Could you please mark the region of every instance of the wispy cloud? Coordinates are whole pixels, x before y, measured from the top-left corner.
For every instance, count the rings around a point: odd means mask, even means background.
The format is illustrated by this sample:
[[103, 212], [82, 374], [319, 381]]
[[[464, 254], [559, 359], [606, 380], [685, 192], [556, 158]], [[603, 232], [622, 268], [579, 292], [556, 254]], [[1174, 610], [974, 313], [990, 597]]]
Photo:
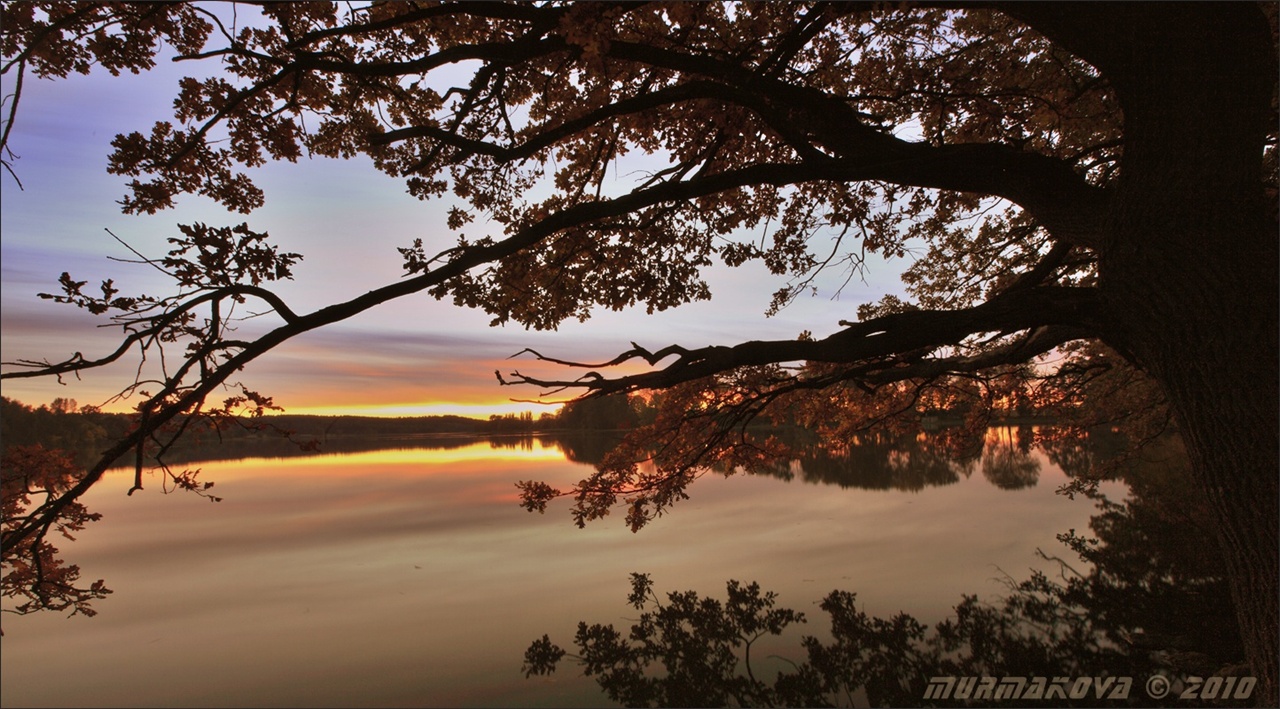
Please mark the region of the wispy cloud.
[[[6, 175], [0, 221], [3, 292], [0, 296], [3, 359], [60, 359], [80, 350], [88, 358], [113, 350], [119, 332], [98, 327], [104, 321], [35, 298], [35, 293], [55, 291], [62, 270], [91, 283], [111, 276], [124, 293], [166, 294], [172, 287], [152, 268], [109, 261], [133, 256], [104, 231], [108, 228], [149, 257], [166, 253], [177, 223], [249, 224], [270, 233], [282, 250], [302, 252], [307, 258], [295, 268], [296, 281], [273, 285], [297, 312], [305, 312], [351, 298], [403, 276], [396, 248], [419, 238], [439, 248], [451, 245], [458, 236], [445, 227], [444, 202], [421, 202], [406, 194], [402, 182], [377, 172], [367, 159], [306, 161], [299, 165], [273, 163], [250, 172], [267, 193], [267, 205], [248, 216], [229, 214], [205, 199], [182, 197], [175, 209], [151, 216], [123, 216], [115, 202], [125, 191], [123, 179], [104, 172], [111, 141], [116, 133], [142, 130], [170, 114], [177, 79], [194, 68], [162, 61], [153, 72], [116, 78], [102, 72], [55, 81], [33, 81], [24, 86], [22, 111], [10, 138], [23, 159], [16, 164], [27, 188], [20, 192]], [[714, 298], [651, 316], [639, 311], [597, 313], [587, 323], [567, 322], [556, 332], [530, 332], [518, 326], [492, 328], [489, 315], [420, 294], [384, 305], [337, 326], [306, 334], [252, 363], [243, 373], [244, 384], [270, 394], [289, 409], [382, 413], [455, 411], [480, 414], [531, 408], [508, 399], [536, 397], [539, 392], [498, 386], [493, 370], [565, 375], [529, 358], [506, 359], [528, 347], [565, 360], [604, 361], [629, 348], [632, 341], [654, 350], [676, 343], [691, 347], [759, 339], [789, 339], [808, 329], [821, 336], [834, 330], [839, 319], [854, 319], [857, 306], [896, 289], [896, 268], [878, 271], [867, 284], [854, 280], [841, 299], [803, 298], [777, 318], [763, 318], [773, 292], [785, 283], [756, 264], [737, 269], [714, 267], [705, 273]], [[52, 380], [5, 380], [4, 394], [34, 404], [67, 395], [82, 402], [100, 403], [133, 379], [133, 364], [70, 379], [65, 387]], [[270, 316], [243, 323], [239, 335], [249, 337], [273, 325]], [[495, 226], [480, 221], [467, 226], [473, 240]]]

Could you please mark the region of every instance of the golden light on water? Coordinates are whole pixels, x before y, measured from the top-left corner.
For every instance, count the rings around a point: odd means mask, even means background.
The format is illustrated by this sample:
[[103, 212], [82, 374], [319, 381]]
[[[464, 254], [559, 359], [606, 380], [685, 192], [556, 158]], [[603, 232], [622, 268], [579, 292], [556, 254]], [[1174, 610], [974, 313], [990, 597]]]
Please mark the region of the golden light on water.
[[535, 442], [530, 446], [494, 447], [487, 442], [479, 442], [458, 448], [440, 449], [415, 448], [409, 449], [393, 449], [343, 454], [339, 456], [319, 456], [285, 460], [275, 464], [281, 468], [314, 471], [318, 468], [329, 470], [357, 470], [364, 466], [400, 466], [407, 465], [440, 466], [467, 462], [500, 461], [506, 462], [515, 461], [564, 461], [564, 454], [559, 448]]
[[[558, 447], [529, 439], [512, 439], [513, 446], [495, 446], [487, 441], [474, 442], [454, 448], [398, 448], [327, 455], [322, 454], [284, 458], [272, 457], [255, 457], [240, 459], [233, 464], [217, 463], [217, 479], [252, 477], [262, 474], [262, 469], [269, 468], [272, 475], [314, 475], [356, 477], [377, 473], [410, 476], [427, 476], [455, 470], [459, 465], [513, 463], [564, 462], [566, 454]], [[133, 475], [133, 468], [118, 468], [110, 473]], [[201, 466], [197, 463], [174, 468]]]
[[[516, 480], [538, 479], [559, 486], [591, 474], [591, 467], [568, 460], [559, 448], [530, 439], [465, 442], [454, 448], [422, 448], [194, 463], [224, 499], [218, 505], [186, 493], [158, 494], [160, 480], [149, 476], [144, 493], [128, 496], [133, 471], [121, 469], [85, 496], [86, 505], [105, 516], [62, 547], [89, 579], [105, 578], [114, 593], [91, 620], [50, 614], [6, 619], [5, 703], [111, 706], [172, 705], [176, 696], [193, 705], [348, 705], [599, 706], [603, 698], [592, 680], [567, 671], [552, 683], [524, 680], [519, 665], [529, 642], [545, 633], [563, 644], [578, 622], [631, 617], [625, 598], [630, 572], [652, 573], [660, 588], [719, 595], [727, 579], [754, 581], [779, 594], [780, 605], [806, 610], [834, 587], [855, 591], [865, 612], [882, 617], [903, 610], [928, 623], [942, 619], [965, 592], [990, 597], [1005, 590], [992, 578], [998, 568], [1020, 575], [1045, 563], [1034, 549], [1054, 549], [1057, 532], [1085, 528], [1094, 504], [1054, 494], [1069, 478], [1041, 453], [1031, 453], [1040, 471], [1036, 484], [1008, 491], [977, 474], [918, 489], [866, 489], [757, 475], [705, 476], [674, 511], [636, 535], [618, 517], [576, 528], [566, 499], [552, 504], [545, 515], [529, 514], [516, 503]], [[795, 658], [800, 631], [767, 650]]]

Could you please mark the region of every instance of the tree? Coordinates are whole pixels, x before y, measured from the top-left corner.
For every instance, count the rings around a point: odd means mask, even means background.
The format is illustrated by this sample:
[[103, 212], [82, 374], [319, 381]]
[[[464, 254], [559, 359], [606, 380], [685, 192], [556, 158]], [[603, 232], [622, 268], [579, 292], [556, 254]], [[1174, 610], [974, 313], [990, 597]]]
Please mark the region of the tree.
[[[1123, 503], [1095, 494], [1098, 510], [1090, 522], [1093, 537], [1064, 532], [1058, 538], [1089, 566], [1083, 574], [1065, 560], [1038, 550], [1041, 558], [1058, 563], [1056, 572], [1036, 572], [1021, 581], [1005, 576], [1009, 594], [993, 605], [966, 594], [949, 618], [930, 629], [911, 616], [873, 617], [858, 609], [855, 593], [839, 590], [828, 593], [819, 606], [830, 618], [830, 643], [807, 634], [775, 673], [760, 666], [759, 640], [807, 621], [804, 614], [776, 606], [777, 595], [750, 584], [728, 581], [725, 602], [691, 592], [668, 593], [664, 604], [647, 574], [633, 574], [629, 603], [642, 614], [625, 634], [611, 625], [579, 623], [572, 655], [545, 635], [527, 648], [524, 667], [526, 675], [553, 673], [566, 658], [595, 680], [612, 700], [627, 706], [983, 706], [1006, 701], [1024, 706], [1162, 706], [1173, 696], [1190, 706], [1240, 706], [1257, 691], [1240, 664], [1243, 651], [1232, 621], [1234, 612], [1220, 556], [1193, 540], [1210, 527], [1207, 505], [1193, 494], [1183, 451], [1167, 447], [1141, 464], [1126, 465], [1123, 477], [1132, 487]], [[929, 695], [933, 677], [996, 678], [984, 702], [973, 681]], [[1154, 675], [1172, 677], [1169, 697], [1152, 697], [1144, 685]], [[1062, 678], [1108, 678], [1082, 691], [1063, 684]]]
[[[871, 3], [662, 3], [504, 4], [462, 3], [346, 6], [265, 2], [259, 23], [229, 28], [202, 5], [9, 4], [5, 7], [3, 72], [16, 76], [7, 117], [14, 122], [24, 75], [63, 76], [98, 63], [113, 71], [147, 69], [163, 39], [185, 60], [219, 60], [224, 77], [182, 81], [172, 120], [116, 139], [109, 171], [130, 178], [124, 211], [156, 213], [189, 192], [250, 213], [265, 197], [240, 167], [301, 157], [366, 155], [423, 199], [454, 199], [441, 242], [404, 244], [404, 276], [382, 288], [310, 313], [298, 313], [267, 287], [298, 260], [247, 226], [182, 225], [168, 256], [149, 259], [176, 281], [172, 296], [125, 296], [108, 280], [99, 295], [64, 273], [56, 299], [111, 317], [124, 329], [120, 349], [100, 357], [17, 363], [3, 377], [62, 375], [162, 347], [186, 346], [139, 408], [139, 426], [42, 514], [56, 516], [99, 479], [107, 463], [197, 415], [260, 414], [272, 401], [248, 389], [210, 410], [202, 402], [245, 365], [296, 335], [343, 320], [392, 299], [423, 292], [533, 328], [549, 328], [598, 307], [664, 309], [711, 295], [699, 272], [710, 263], [760, 261], [788, 281], [773, 303], [779, 312], [825, 269], [859, 269], [864, 254], [924, 253], [904, 274], [913, 302], [886, 298], [828, 334], [723, 347], [634, 347], [579, 378], [541, 380], [512, 372], [502, 383], [575, 388], [589, 396], [664, 389], [656, 421], [633, 434], [634, 446], [574, 492], [527, 486], [530, 507], [574, 493], [580, 518], [600, 517], [623, 495], [639, 524], [675, 500], [706, 463], [746, 464], [777, 452], [743, 432], [746, 421], [792, 417], [842, 430], [906, 420], [934, 400], [967, 413], [973, 431], [996, 402], [1035, 392], [1048, 354], [1057, 353], [1068, 386], [1119, 371], [1156, 396], [1138, 409], [1166, 408], [1187, 443], [1199, 493], [1210, 501], [1248, 655], [1268, 702], [1277, 695], [1277, 459], [1277, 434], [1276, 35], [1273, 4]], [[239, 341], [226, 330], [237, 308], [247, 302], [272, 310], [281, 324], [256, 341]], [[603, 180], [610, 164], [642, 152], [667, 163], [620, 194]], [[449, 65], [475, 68], [469, 83], [442, 92], [429, 79]], [[4, 553], [49, 528], [34, 516], [4, 533]], [[636, 466], [643, 436], [665, 436], [651, 474]], [[655, 367], [646, 373], [610, 376], [594, 371], [637, 360]], [[479, 239], [460, 233], [479, 215], [499, 226]]]
[[560, 411], [558, 417], [558, 424], [565, 428], [577, 430], [611, 430], [631, 428], [636, 424], [639, 418], [639, 413], [636, 409], [636, 404], [624, 395], [616, 395], [568, 402]]

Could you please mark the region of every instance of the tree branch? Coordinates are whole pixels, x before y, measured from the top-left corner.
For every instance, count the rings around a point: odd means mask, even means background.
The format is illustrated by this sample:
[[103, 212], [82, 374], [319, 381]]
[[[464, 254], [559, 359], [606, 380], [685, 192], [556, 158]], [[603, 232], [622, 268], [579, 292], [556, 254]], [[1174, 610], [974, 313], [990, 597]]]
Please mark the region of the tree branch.
[[723, 98], [725, 88], [712, 82], [693, 81], [630, 97], [608, 105], [577, 118], [571, 119], [537, 133], [518, 145], [502, 146], [486, 141], [465, 138], [454, 131], [427, 125], [413, 126], [372, 135], [369, 139], [373, 145], [385, 145], [411, 138], [423, 137], [431, 138], [464, 151], [470, 155], [485, 155], [500, 163], [511, 162], [529, 157], [561, 140], [589, 128], [607, 119], [699, 98]]
[[[638, 346], [601, 365], [606, 367], [641, 358], [653, 364], [674, 353], [678, 359], [659, 370], [609, 379], [594, 371], [575, 380], [549, 380], [526, 376], [514, 370], [503, 385], [530, 384], [545, 388], [580, 389], [590, 396], [666, 388], [741, 367], [804, 361], [857, 364], [856, 373], [866, 382], [877, 383], [953, 371], [968, 371], [997, 363], [1019, 361], [1014, 357], [1040, 353], [1069, 340], [1089, 337], [1097, 332], [1099, 303], [1097, 292], [1090, 288], [1046, 287], [1005, 292], [980, 305], [962, 310], [917, 310], [887, 315], [850, 326], [822, 340], [749, 341], [731, 347], [717, 346], [687, 349], [674, 345], [653, 354]], [[942, 347], [959, 345], [967, 336], [985, 332], [1009, 332], [1032, 331], [1019, 343], [971, 357], [925, 359], [926, 355]], [[527, 350], [540, 360], [577, 367], [592, 366], [545, 357], [532, 350]], [[891, 375], [906, 362], [916, 369]]]
[[[52, 504], [46, 514], [55, 516], [96, 483], [111, 463], [136, 447], [146, 436], [184, 412], [193, 410], [214, 390], [249, 363], [299, 334], [350, 318], [377, 305], [445, 283], [475, 267], [515, 254], [562, 230], [613, 217], [664, 202], [694, 198], [750, 184], [786, 184], [815, 179], [850, 179], [860, 170], [834, 161], [818, 165], [786, 164], [762, 164], [728, 172], [693, 178], [684, 182], [660, 184], [613, 199], [578, 203], [525, 227], [508, 238], [492, 244], [473, 246], [457, 251], [453, 260], [430, 272], [374, 290], [347, 301], [331, 305], [311, 313], [286, 319], [286, 323], [247, 345], [186, 390], [178, 390], [176, 382], [170, 382], [150, 400], [160, 402], [171, 396], [178, 397], [150, 414], [147, 427], [138, 429], [107, 450], [81, 481]], [[33, 372], [4, 373], [3, 378], [47, 376], [104, 365], [119, 358], [128, 345], [155, 334], [153, 330], [132, 335], [120, 349], [101, 360], [74, 359]], [[35, 520], [5, 533], [0, 545], [6, 551], [36, 533], [40, 524]], [[762, 343], [746, 343], [747, 350]], [[213, 297], [204, 293], [200, 299]]]
[[900, 184], [1000, 196], [1028, 209], [1056, 237], [1084, 246], [1097, 247], [1109, 194], [1103, 189], [1091, 185], [1065, 161], [1039, 154], [1020, 151], [1008, 146], [985, 143], [945, 145], [938, 146], [902, 140], [866, 124], [861, 116], [845, 99], [814, 88], [789, 84], [773, 77], [764, 77], [729, 62], [631, 42], [615, 41], [609, 45], [610, 56], [719, 80], [757, 98], [741, 105], [758, 110], [765, 103], [773, 109], [758, 113], [783, 136], [796, 131], [807, 132], [813, 140], [843, 160], [861, 162], [869, 180], [883, 180]]

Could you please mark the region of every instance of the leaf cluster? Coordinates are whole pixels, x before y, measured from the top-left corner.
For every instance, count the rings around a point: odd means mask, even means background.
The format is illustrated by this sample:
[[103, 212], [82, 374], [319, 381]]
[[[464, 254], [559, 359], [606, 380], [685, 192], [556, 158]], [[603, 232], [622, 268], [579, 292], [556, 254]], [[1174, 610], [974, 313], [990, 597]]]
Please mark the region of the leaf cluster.
[[[573, 497], [572, 515], [580, 527], [622, 506], [629, 528], [637, 530], [688, 496], [688, 487], [704, 473], [767, 472], [788, 469], [795, 459], [819, 466], [818, 458], [846, 459], [876, 437], [909, 442], [917, 470], [910, 479], [946, 480], [979, 464], [983, 473], [999, 487], [1014, 488], [1035, 484], [1040, 466], [1026, 453], [1035, 444], [1074, 474], [1073, 490], [1084, 490], [1116, 474], [1124, 462], [1172, 428], [1163, 400], [1151, 380], [1104, 349], [1066, 347], [1057, 366], [1005, 365], [967, 374], [902, 379], [873, 386], [849, 377], [847, 365], [809, 361], [796, 367], [742, 367], [647, 394], [653, 420], [633, 428], [598, 464], [596, 472], [566, 490], [528, 481], [519, 484], [525, 509], [542, 511], [557, 497]], [[1038, 417], [1044, 424], [1015, 441], [989, 441], [990, 426], [1010, 416]], [[1105, 430], [1126, 443], [1128, 455], [1096, 455], [1089, 446], [1090, 433]], [[801, 442], [789, 442], [776, 434], [781, 427], [795, 427], [815, 434]], [[923, 423], [945, 419], [948, 424], [917, 441]]]
[[[433, 295], [491, 312], [495, 323], [513, 321], [543, 330], [601, 307], [617, 309], [643, 304], [651, 313], [710, 296], [700, 271], [717, 260], [735, 266], [756, 259], [789, 282], [775, 294], [770, 313], [815, 288], [818, 273], [837, 266], [854, 278], [869, 253], [903, 257], [922, 240], [954, 263], [979, 262], [961, 272], [974, 281], [989, 278], [992, 258], [1011, 272], [1023, 265], [985, 242], [1019, 239], [1008, 218], [1039, 225], [1031, 216], [990, 217], [977, 189], [966, 191], [858, 167], [909, 145], [892, 136], [903, 126], [917, 126], [932, 147], [986, 143], [1057, 159], [1101, 186], [1118, 156], [1119, 113], [1108, 85], [1093, 68], [1006, 15], [988, 10], [896, 10], [855, 5], [606, 4], [371, 6], [345, 9], [284, 3], [263, 7], [261, 22], [227, 29], [214, 13], [166, 9], [167, 24], [134, 22], [137, 7], [96, 7], [78, 22], [114, 23], [173, 45], [182, 60], [219, 59], [226, 78], [183, 79], [172, 121], [117, 138], [110, 171], [132, 177], [125, 211], [155, 212], [183, 193], [202, 194], [245, 213], [262, 204], [263, 194], [239, 168], [312, 155], [343, 157], [366, 153], [383, 172], [406, 180], [410, 192], [429, 199], [453, 192], [447, 227], [457, 231], [482, 216], [512, 238], [536, 230], [543, 234], [483, 268], [434, 285]], [[28, 50], [110, 63], [109, 54], [84, 38], [54, 42], [31, 27], [57, 26], [64, 11], [33, 3], [7, 39], [6, 57]], [[668, 161], [665, 169], [640, 168], [632, 186], [605, 177], [633, 155]], [[469, 82], [444, 90], [435, 75], [462, 62], [479, 62]], [[492, 242], [463, 235], [458, 247], [439, 254], [445, 261]], [[406, 255], [409, 274], [433, 260], [415, 246]], [[958, 283], [936, 282], [927, 291], [967, 297]], [[1039, 252], [1034, 241], [1022, 246], [1024, 259]], [[626, 197], [625, 209], [602, 208]]]
[[78, 565], [68, 564], [59, 557], [59, 551], [46, 539], [47, 532], [52, 531], [71, 541], [90, 522], [101, 520], [102, 514], [89, 512], [79, 501], [65, 506], [55, 515], [42, 519], [42, 514], [83, 476], [83, 470], [64, 452], [34, 445], [8, 447], [0, 461], [0, 505], [3, 517], [3, 531], [7, 533], [30, 521], [39, 520], [45, 532], [32, 542], [5, 551], [3, 558], [4, 571], [0, 594], [17, 602], [12, 608], [5, 608], [5, 613], [26, 614], [43, 610], [59, 611], [70, 610], [69, 615], [96, 615], [92, 602], [103, 599], [112, 592], [101, 579], [85, 585], [80, 581], [81, 573]]

